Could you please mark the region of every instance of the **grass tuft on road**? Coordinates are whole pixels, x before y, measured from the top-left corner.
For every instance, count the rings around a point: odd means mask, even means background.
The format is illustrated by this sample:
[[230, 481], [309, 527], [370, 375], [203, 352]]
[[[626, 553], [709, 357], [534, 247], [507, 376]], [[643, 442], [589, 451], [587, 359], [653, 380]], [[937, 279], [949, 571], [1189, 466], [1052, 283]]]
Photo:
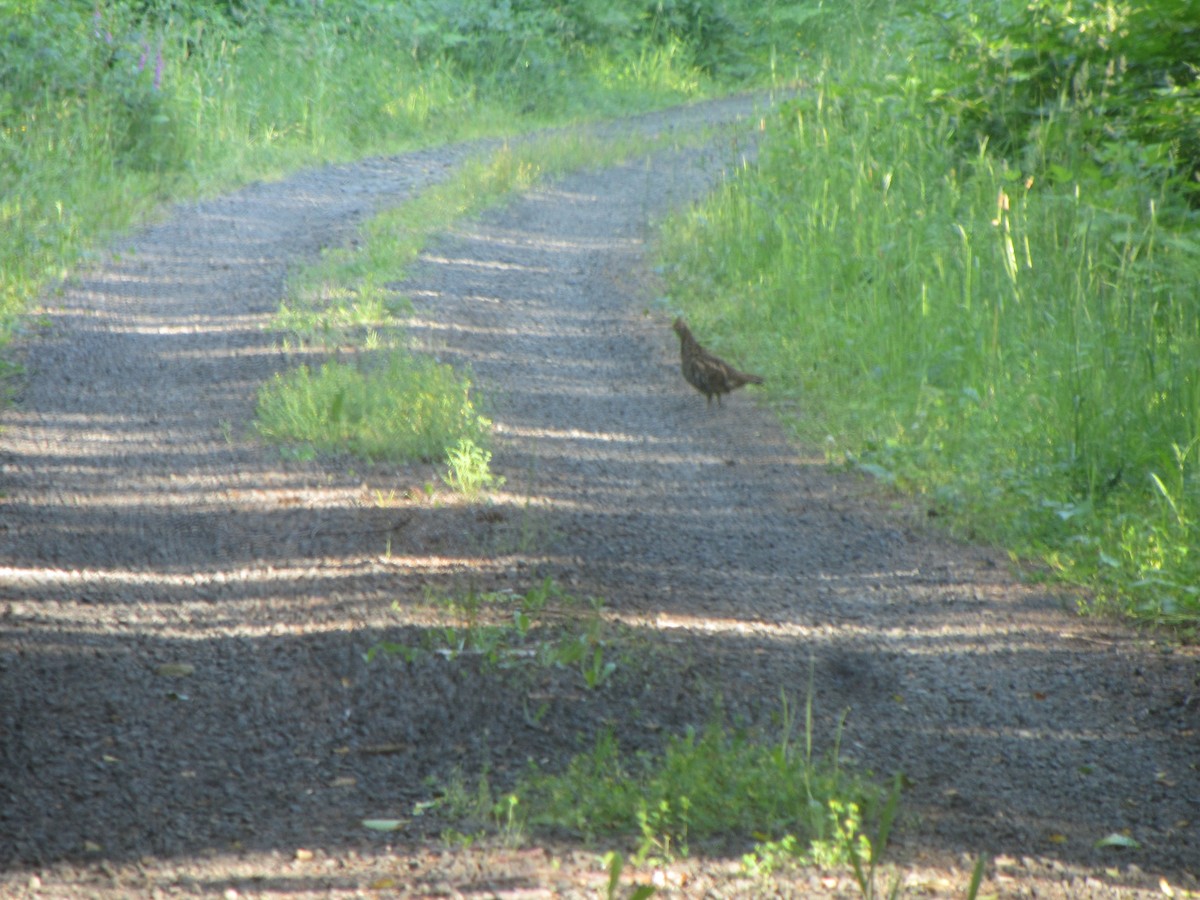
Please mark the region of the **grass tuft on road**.
[[265, 439], [298, 447], [300, 452], [349, 453], [375, 461], [432, 461], [446, 454], [448, 438], [485, 441], [491, 422], [476, 410], [469, 380], [456, 374], [450, 366], [394, 350], [380, 360], [356, 365], [330, 361], [313, 370], [306, 365], [277, 376], [259, 390], [257, 429]]
[[780, 738], [764, 740], [714, 722], [670, 738], [661, 754], [624, 752], [612, 731], [602, 732], [591, 750], [575, 756], [562, 773], [545, 773], [532, 766], [511, 794], [500, 799], [496, 811], [515, 808], [525, 829], [580, 838], [590, 842], [615, 839], [634, 840], [638, 861], [688, 857], [694, 849], [715, 850], [732, 846], [754, 847], [746, 857], [747, 868], [759, 874], [786, 863], [847, 866], [856, 852], [864, 861], [871, 858], [870, 840], [864, 832], [864, 816], [872, 820], [882, 795], [877, 786], [842, 771], [836, 758], [816, 759], [792, 743], [789, 720]]
[[[815, 752], [812, 676], [802, 709], [781, 691], [780, 708], [769, 731], [734, 728], [727, 725], [719, 703], [706, 724], [666, 738], [658, 749], [630, 751], [626, 746], [632, 726], [600, 725], [593, 744], [551, 770], [530, 760], [507, 789], [498, 792], [487, 772], [474, 776], [459, 772], [433, 785], [435, 797], [416, 804], [414, 816], [436, 811], [449, 825], [447, 840], [469, 843], [481, 836], [498, 835], [515, 844], [548, 836], [633, 851], [638, 862], [660, 861], [712, 852], [743, 852], [746, 875], [763, 879], [784, 868], [809, 865], [829, 867], [872, 866], [886, 840], [899, 796], [898, 784], [888, 793], [872, 780], [844, 768], [840, 759], [841, 717], [829, 751]], [[427, 596], [436, 624], [423, 626], [414, 640], [379, 642], [363, 656], [369, 664], [412, 664], [436, 654], [451, 665], [493, 679], [555, 678], [586, 694], [627, 690], [626, 673], [643, 669], [646, 655], [657, 652], [650, 636], [610, 618], [602, 599], [579, 600], [548, 578], [521, 595], [511, 590]], [[539, 728], [553, 701], [527, 705], [522, 712], [531, 727]]]
[[795, 744], [792, 711], [785, 698], [780, 735], [774, 738], [727, 727], [717, 715], [705, 727], [668, 738], [661, 751], [626, 752], [613, 729], [602, 730], [591, 749], [575, 754], [560, 772], [548, 772], [531, 763], [510, 791], [496, 793], [486, 775], [473, 779], [458, 775], [441, 785], [436, 799], [419, 804], [420, 812], [435, 809], [458, 824], [446, 838], [471, 841], [481, 834], [497, 833], [513, 843], [544, 837], [579, 839], [586, 844], [632, 851], [635, 861], [660, 863], [704, 853], [740, 852], [745, 876], [767, 880], [777, 872], [800, 866], [840, 867], [867, 866], [873, 871], [895, 812], [898, 786], [889, 795], [878, 784], [841, 768], [836, 749], [825, 758], [812, 755], [812, 720], [806, 721], [805, 745]]

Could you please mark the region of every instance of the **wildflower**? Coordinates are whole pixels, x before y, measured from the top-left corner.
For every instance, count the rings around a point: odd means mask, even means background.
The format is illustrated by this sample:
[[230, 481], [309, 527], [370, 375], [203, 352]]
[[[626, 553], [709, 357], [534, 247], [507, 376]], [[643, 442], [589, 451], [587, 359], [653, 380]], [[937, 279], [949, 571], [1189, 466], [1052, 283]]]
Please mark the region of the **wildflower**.
[[93, 30], [94, 37], [98, 40], [102, 40], [107, 44], [111, 45], [114, 40], [112, 33], [103, 24], [103, 17], [99, 4], [94, 9], [93, 18], [94, 32]]

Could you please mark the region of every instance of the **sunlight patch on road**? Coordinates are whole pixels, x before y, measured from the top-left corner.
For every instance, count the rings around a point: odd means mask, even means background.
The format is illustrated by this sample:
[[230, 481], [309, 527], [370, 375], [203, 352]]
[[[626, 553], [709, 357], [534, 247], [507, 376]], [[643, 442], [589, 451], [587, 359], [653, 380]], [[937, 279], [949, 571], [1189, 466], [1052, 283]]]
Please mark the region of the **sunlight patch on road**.
[[548, 275], [552, 273], [552, 268], [541, 266], [528, 266], [497, 260], [478, 260], [463, 258], [454, 258], [430, 255], [421, 255], [421, 261], [445, 265], [449, 265], [492, 270], [529, 272]]
[[830, 624], [826, 623], [811, 625], [785, 621], [745, 619], [664, 611], [649, 621], [643, 616], [611, 616], [632, 627], [651, 627], [659, 631], [686, 631], [720, 635], [757, 635], [779, 641], [801, 639], [808, 643], [816, 641], [828, 644], [873, 637], [908, 655], [921, 656], [943, 656], [949, 654], [1008, 655], [1016, 651], [1045, 649], [1044, 637], [1037, 633], [1038, 640], [1033, 640], [1028, 628], [1022, 625], [994, 626], [982, 629], [977, 625], [957, 626], [932, 623], [928, 629], [898, 628], [881, 628], [859, 623]]
[[[519, 437], [540, 440], [550, 439], [563, 440], [584, 440], [604, 442], [616, 442], [628, 444], [632, 446], [642, 446], [660, 444], [675, 445], [679, 443], [678, 439], [662, 440], [649, 435], [618, 432], [606, 432], [571, 428], [561, 429], [549, 427], [528, 427], [503, 423], [496, 426], [497, 433], [514, 435]], [[692, 450], [690, 458], [695, 458], [695, 454]]]

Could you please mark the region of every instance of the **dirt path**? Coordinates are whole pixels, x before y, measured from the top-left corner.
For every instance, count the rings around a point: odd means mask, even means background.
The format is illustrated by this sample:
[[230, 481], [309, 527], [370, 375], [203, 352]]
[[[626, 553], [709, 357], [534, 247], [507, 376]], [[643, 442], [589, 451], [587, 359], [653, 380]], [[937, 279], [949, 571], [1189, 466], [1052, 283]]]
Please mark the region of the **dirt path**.
[[[486, 510], [422, 490], [436, 470], [285, 460], [248, 438], [256, 385], [289, 364], [264, 326], [278, 303], [286, 266], [347, 238], [361, 218], [440, 179], [470, 151], [460, 146], [311, 172], [178, 210], [50, 299], [22, 345], [29, 373], [0, 431], [0, 892], [47, 896], [185, 894], [353, 896], [373, 890], [441, 896], [592, 896], [602, 883], [594, 853], [577, 848], [445, 850], [432, 820], [385, 838], [363, 832], [363, 817], [405, 815], [430, 793], [423, 779], [489, 767], [499, 781], [531, 758], [552, 767], [611, 723], [631, 749], [706, 720], [719, 694], [729, 715], [763, 725], [777, 712], [780, 690], [803, 697], [812, 661], [821, 733], [849, 706], [844, 756], [883, 775], [902, 769], [911, 783], [893, 857], [904, 861], [912, 893], [951, 894], [965, 883], [964, 854], [996, 854], [988, 888], [996, 895], [1157, 896], [1159, 878], [1195, 889], [1200, 860], [1197, 656], [1159, 649], [1117, 627], [1077, 620], [1052, 597], [1013, 578], [1000, 556], [940, 539], [786, 442], [769, 413], [743, 392], [712, 411], [677, 375], [675, 338], [642, 254], [655, 217], [701, 194], [735, 158], [726, 136], [710, 152], [680, 151], [562, 180], [437, 240], [402, 289], [417, 303], [412, 330], [426, 350], [472, 369], [497, 425], [495, 468], [508, 482]], [[526, 590], [547, 574], [577, 595], [597, 594], [648, 643], [645, 660], [627, 659], [606, 688], [589, 693], [553, 674], [533, 685], [433, 659], [363, 663], [365, 649], [421, 629], [426, 587]], [[731, 136], [752, 134], [751, 104], [734, 100], [644, 117], [621, 126], [657, 130], [728, 122]], [[683, 895], [760, 895], [721, 860], [697, 859], [677, 867]], [[782, 894], [844, 893], [848, 883], [803, 872], [776, 888]], [[1141, 849], [1095, 850], [1095, 840], [1126, 831]], [[547, 712], [536, 724], [521, 713], [535, 693]]]

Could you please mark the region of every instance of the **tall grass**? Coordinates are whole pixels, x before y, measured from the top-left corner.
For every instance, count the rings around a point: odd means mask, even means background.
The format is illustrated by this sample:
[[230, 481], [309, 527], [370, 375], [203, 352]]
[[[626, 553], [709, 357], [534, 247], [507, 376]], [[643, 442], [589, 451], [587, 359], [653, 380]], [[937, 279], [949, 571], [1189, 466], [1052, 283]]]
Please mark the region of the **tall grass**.
[[916, 52], [896, 28], [891, 36], [878, 32], [827, 59], [811, 93], [789, 106], [768, 131], [759, 166], [726, 186], [708, 205], [674, 221], [664, 242], [678, 297], [701, 298], [687, 308], [703, 332], [727, 339], [803, 410], [791, 423], [805, 439], [827, 443], [876, 474], [927, 497], [930, 505], [972, 532], [1045, 559], [1063, 576], [1094, 588], [1096, 600], [1153, 620], [1193, 621], [1200, 617], [1200, 477], [1200, 371], [1200, 317], [1195, 300], [1200, 254], [1190, 211], [1169, 186], [1140, 178], [1081, 178], [1068, 155], [1085, 123], [1065, 102], [1047, 110], [1020, 158], [1000, 156], [983, 139], [970, 146], [954, 114], [930, 100], [946, 76], [932, 55]]

